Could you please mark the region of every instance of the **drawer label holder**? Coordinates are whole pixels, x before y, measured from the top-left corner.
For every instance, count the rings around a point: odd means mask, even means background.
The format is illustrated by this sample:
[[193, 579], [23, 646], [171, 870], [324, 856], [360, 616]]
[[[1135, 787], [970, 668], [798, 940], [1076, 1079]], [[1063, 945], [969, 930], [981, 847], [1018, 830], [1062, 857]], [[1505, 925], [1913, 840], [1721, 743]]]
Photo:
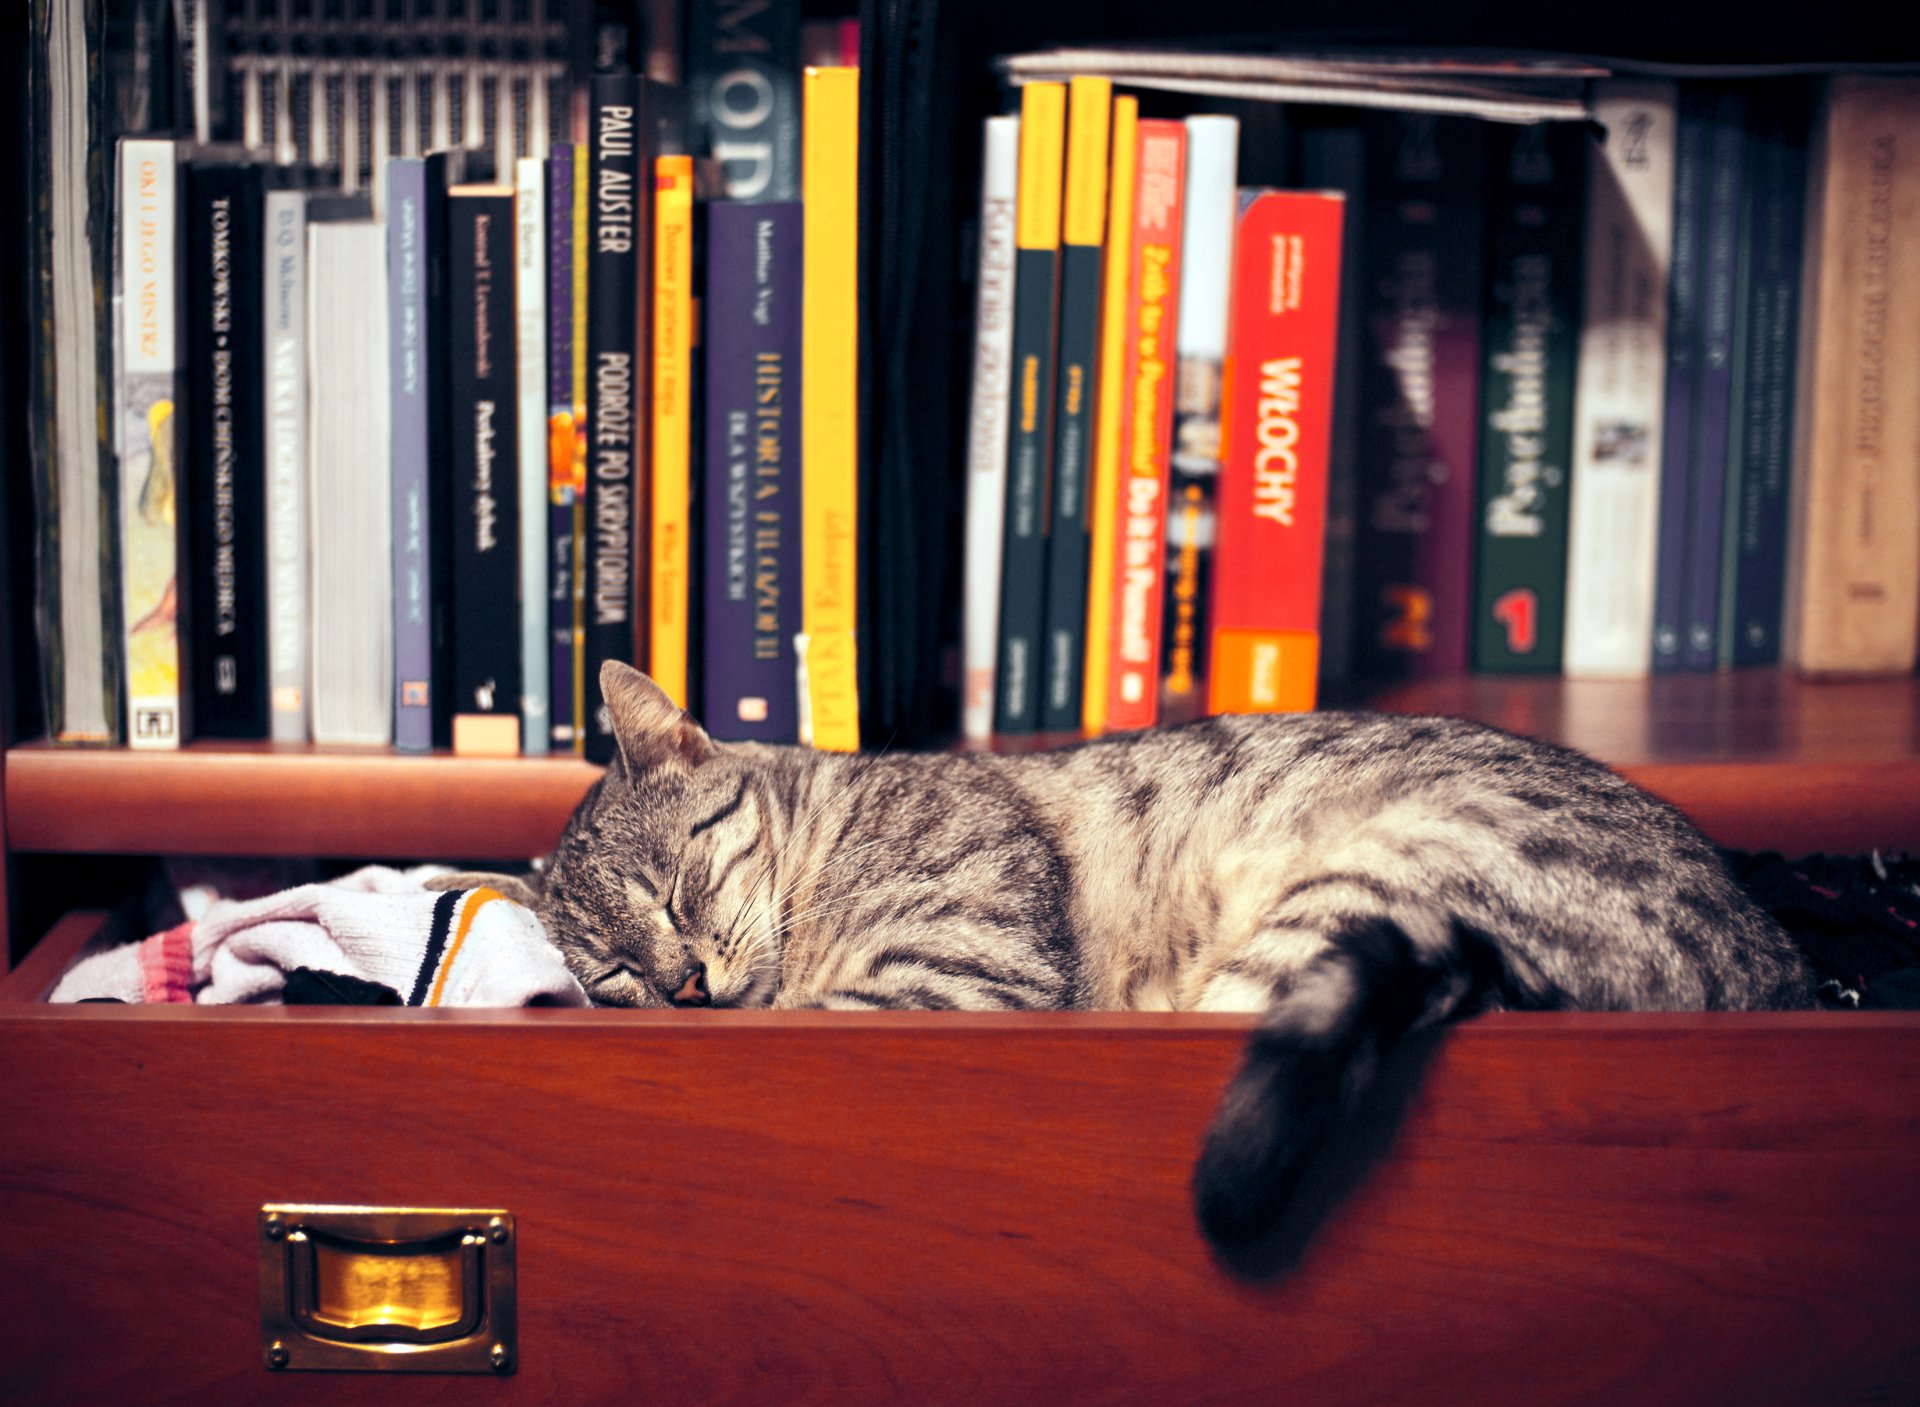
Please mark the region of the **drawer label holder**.
[[273, 1371], [346, 1371], [509, 1374], [517, 1368], [515, 1273], [517, 1235], [512, 1214], [504, 1209], [450, 1209], [266, 1203], [258, 1214], [263, 1361]]

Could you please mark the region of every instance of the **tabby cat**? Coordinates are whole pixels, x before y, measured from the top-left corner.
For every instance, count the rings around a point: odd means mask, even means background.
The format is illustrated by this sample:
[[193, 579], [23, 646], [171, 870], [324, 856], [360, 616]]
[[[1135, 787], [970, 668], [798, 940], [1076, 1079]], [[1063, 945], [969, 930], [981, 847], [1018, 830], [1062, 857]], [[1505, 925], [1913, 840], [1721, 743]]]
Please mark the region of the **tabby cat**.
[[1306, 1151], [1368, 1080], [1381, 1054], [1408, 1031], [1485, 1009], [1711, 1009], [1809, 1006], [1811, 980], [1786, 935], [1737, 890], [1713, 850], [1681, 815], [1582, 755], [1459, 720], [1343, 713], [1218, 718], [1031, 755], [843, 755], [756, 744], [717, 744], [642, 673], [609, 663], [601, 676], [620, 756], [578, 808], [529, 898], [596, 1003], [850, 1009], [1099, 1009], [1257, 1011], [1265, 1018], [1206, 1138], [1193, 1183], [1202, 1228], [1223, 1251], [1238, 1248], [1278, 1217]]

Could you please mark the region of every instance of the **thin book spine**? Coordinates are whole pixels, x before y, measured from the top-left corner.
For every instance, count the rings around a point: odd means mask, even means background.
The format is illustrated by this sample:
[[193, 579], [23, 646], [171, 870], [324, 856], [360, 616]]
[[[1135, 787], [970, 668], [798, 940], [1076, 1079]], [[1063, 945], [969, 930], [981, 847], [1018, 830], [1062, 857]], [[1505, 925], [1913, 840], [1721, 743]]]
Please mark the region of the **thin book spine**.
[[1012, 409], [1008, 425], [1007, 478], [999, 619], [999, 658], [996, 673], [996, 731], [1005, 734], [1032, 734], [1040, 723], [1041, 639], [1045, 621], [1046, 536], [1048, 529], [1062, 177], [1066, 89], [1059, 83], [1028, 84], [1022, 91], [1014, 295]]
[[703, 301], [705, 386], [704, 485], [704, 625], [701, 642], [704, 721], [713, 737], [733, 741], [795, 742], [799, 736], [793, 639], [802, 624], [801, 502], [803, 467], [800, 461], [802, 209], [798, 202], [745, 203], [716, 200], [707, 206], [708, 287]]
[[1005, 503], [1015, 260], [1019, 117], [999, 116], [986, 119], [975, 294], [974, 353], [969, 417], [965, 557], [963, 736], [972, 743], [986, 743], [992, 735], [998, 644], [999, 599]]
[[1090, 553], [1089, 493], [1101, 303], [1101, 252], [1104, 236], [1112, 99], [1111, 84], [1103, 78], [1074, 78], [1069, 86], [1068, 156], [1064, 196], [1051, 501], [1049, 524], [1040, 726], [1047, 731], [1077, 731], [1082, 726], [1088, 572]]
[[1704, 234], [1702, 248], [1702, 300], [1687, 527], [1688, 535], [1683, 596], [1682, 665], [1691, 671], [1714, 670], [1718, 662], [1720, 560], [1727, 486], [1730, 418], [1734, 373], [1734, 315], [1747, 113], [1740, 93], [1723, 91], [1713, 98], [1706, 164]]
[[694, 154], [713, 158], [721, 199], [790, 202], [800, 198], [801, 120], [799, 84], [801, 69], [801, 0], [769, 0], [748, 6], [723, 0], [691, 0], [688, 16], [687, 69], [690, 125]]
[[[1098, 736], [1107, 729], [1113, 659], [1114, 583], [1124, 422], [1128, 295], [1138, 151], [1138, 99], [1124, 95], [1114, 100], [1098, 371], [1092, 475], [1089, 491], [1091, 521], [1082, 729], [1088, 736]], [[989, 680], [984, 721], [990, 727], [991, 684]], [[1011, 225], [1005, 234], [1011, 277]], [[999, 441], [1004, 495], [1004, 437]]]
[[1581, 224], [1585, 132], [1569, 124], [1550, 123], [1492, 132], [1487, 283], [1483, 328], [1482, 418], [1473, 651], [1475, 668], [1490, 673], [1558, 673], [1561, 669], [1566, 571], [1568, 476], [1572, 450], [1573, 372], [1579, 327]]
[[1606, 135], [1591, 156], [1588, 184], [1584, 306], [1577, 377], [1564, 666], [1569, 677], [1644, 677], [1651, 669], [1655, 564], [1662, 475], [1669, 267], [1672, 255], [1677, 89], [1668, 81], [1622, 82], [1598, 85], [1594, 112]]
[[1109, 684], [1108, 725], [1115, 730], [1152, 727], [1158, 719], [1170, 448], [1173, 413], [1173, 368], [1183, 269], [1182, 242], [1187, 131], [1179, 121], [1143, 119], [1138, 124], [1135, 188], [1129, 256], [1120, 462], [1116, 495], [1111, 679]]
[[588, 533], [590, 437], [589, 395], [589, 303], [591, 156], [589, 143], [577, 143], [573, 150], [572, 299], [570, 380], [574, 425], [572, 530], [572, 629], [574, 752], [584, 757], [589, 739], [588, 718], [591, 698], [587, 675], [587, 580], [591, 568], [588, 558]]
[[648, 671], [680, 708], [691, 708], [690, 640], [692, 543], [691, 424], [693, 316], [693, 161], [687, 155], [662, 155], [654, 161], [654, 258], [652, 342], [651, 549], [648, 559], [650, 612]]
[[1743, 291], [1737, 340], [1741, 393], [1737, 403], [1723, 544], [1720, 655], [1722, 666], [1774, 665], [1779, 661], [1787, 534], [1787, 495], [1792, 466], [1795, 376], [1806, 181], [1807, 112], [1802, 89], [1795, 89], [1759, 104], [1750, 138], [1748, 219], [1738, 286]]
[[1338, 193], [1246, 191], [1235, 233], [1217, 540], [1207, 676], [1209, 712], [1299, 712], [1313, 709], [1317, 691], [1321, 585], [1343, 249], [1344, 200]]
[[453, 595], [453, 749], [457, 754], [508, 755], [520, 752], [520, 640], [516, 557], [518, 489], [514, 335], [515, 313], [512, 297], [514, 202], [513, 186], [459, 186], [449, 193], [448, 253], [450, 332], [449, 404], [452, 424], [451, 489]]
[[615, 747], [612, 724], [599, 694], [599, 672], [604, 661], [637, 659], [636, 632], [644, 621], [644, 580], [636, 571], [636, 547], [645, 529], [645, 435], [641, 420], [641, 400], [647, 384], [640, 318], [648, 242], [643, 206], [644, 79], [629, 75], [599, 75], [591, 82], [591, 234], [587, 342], [590, 393], [585, 668], [589, 761], [611, 762]]
[[1677, 119], [1668, 314], [1661, 486], [1652, 621], [1652, 667], [1655, 672], [1673, 672], [1683, 664], [1686, 564], [1693, 464], [1706, 228], [1709, 127], [1706, 93], [1690, 88], [1680, 95]]
[[1184, 272], [1178, 314], [1170, 481], [1166, 510], [1167, 535], [1160, 713], [1163, 722], [1187, 721], [1205, 712], [1208, 689], [1206, 677], [1224, 433], [1223, 400], [1237, 211], [1238, 120], [1210, 115], [1188, 118], [1183, 241]]
[[548, 372], [546, 417], [548, 573], [546, 587], [549, 651], [550, 748], [554, 751], [577, 751], [580, 738], [574, 719], [575, 644], [572, 582], [576, 566], [574, 530], [576, 441], [578, 433], [573, 401], [573, 182], [574, 154], [571, 145], [559, 145], [547, 158], [547, 350]]
[[307, 427], [308, 390], [306, 325], [306, 193], [298, 190], [272, 190], [266, 194], [264, 217], [264, 340], [268, 626], [271, 739], [278, 743], [298, 743], [308, 741], [311, 686], [309, 678], [309, 477]]
[[803, 591], [800, 733], [802, 740], [821, 750], [856, 752], [860, 746], [857, 644], [858, 433], [858, 237], [859, 69], [821, 68], [805, 72], [803, 289], [802, 344]]
[[429, 466], [432, 440], [428, 324], [428, 162], [417, 158], [395, 158], [388, 163], [387, 229], [389, 284], [389, 376], [393, 538], [394, 739], [401, 752], [429, 752], [434, 745], [432, 700], [433, 650]]
[[129, 138], [120, 143], [117, 271], [117, 421], [119, 441], [122, 587], [128, 744], [134, 748], [175, 749], [182, 740], [180, 659], [175, 611], [177, 567], [176, 521], [182, 433], [180, 392], [178, 167], [172, 141]]
[[551, 707], [548, 599], [547, 426], [547, 279], [544, 159], [526, 156], [515, 161], [514, 262], [519, 585], [521, 648], [521, 745], [526, 755], [543, 756], [549, 754]]

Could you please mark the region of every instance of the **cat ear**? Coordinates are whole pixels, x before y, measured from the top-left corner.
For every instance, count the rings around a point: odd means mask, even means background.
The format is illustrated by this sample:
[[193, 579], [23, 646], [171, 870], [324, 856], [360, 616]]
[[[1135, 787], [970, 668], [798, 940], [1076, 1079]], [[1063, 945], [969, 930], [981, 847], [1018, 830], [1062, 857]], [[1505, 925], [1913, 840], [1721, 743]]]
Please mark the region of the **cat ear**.
[[704, 762], [713, 754], [714, 744], [698, 722], [678, 707], [658, 685], [639, 670], [613, 659], [603, 663], [600, 679], [602, 695], [611, 718], [614, 735], [629, 774], [637, 775], [674, 762], [691, 770]]

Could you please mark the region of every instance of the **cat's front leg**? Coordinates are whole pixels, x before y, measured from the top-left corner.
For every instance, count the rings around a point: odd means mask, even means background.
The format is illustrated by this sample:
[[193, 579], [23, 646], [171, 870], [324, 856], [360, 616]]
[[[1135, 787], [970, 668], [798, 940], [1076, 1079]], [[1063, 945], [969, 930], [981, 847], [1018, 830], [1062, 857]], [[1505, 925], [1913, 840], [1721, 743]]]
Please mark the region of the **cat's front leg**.
[[793, 974], [773, 1003], [776, 1007], [843, 1010], [1041, 1010], [1074, 1005], [1074, 965], [1070, 946], [1047, 941], [1047, 936], [1013, 917], [935, 911], [839, 936]]

